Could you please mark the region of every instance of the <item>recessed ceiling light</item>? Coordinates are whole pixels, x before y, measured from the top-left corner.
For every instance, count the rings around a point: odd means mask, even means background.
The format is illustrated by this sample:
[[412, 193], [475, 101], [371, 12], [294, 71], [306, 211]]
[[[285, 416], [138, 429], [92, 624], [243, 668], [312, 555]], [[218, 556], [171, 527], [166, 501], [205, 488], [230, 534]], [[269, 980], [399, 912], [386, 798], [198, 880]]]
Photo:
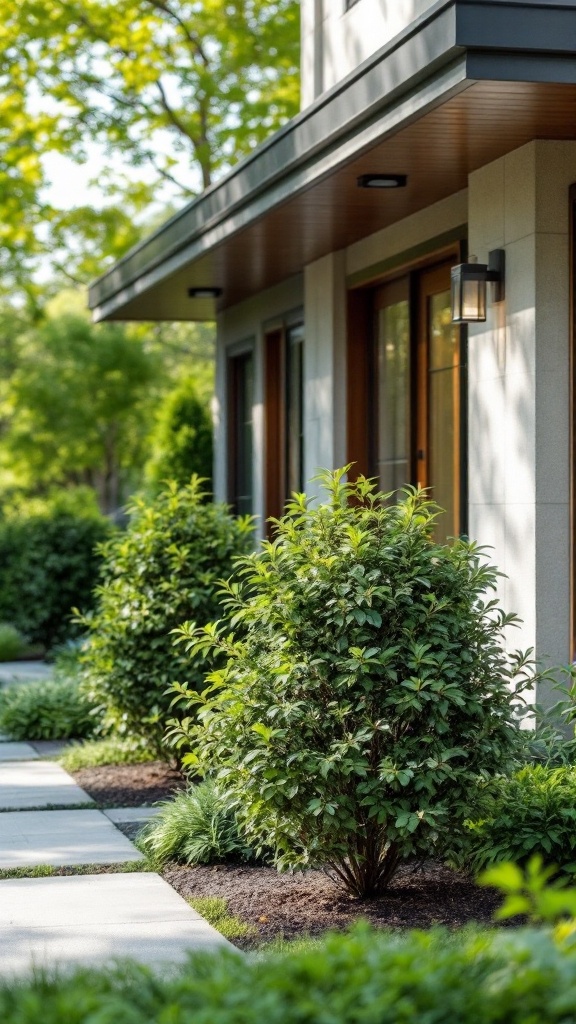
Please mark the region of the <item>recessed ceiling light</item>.
[[214, 299], [219, 297], [222, 293], [222, 289], [218, 287], [190, 287], [188, 290], [188, 295], [190, 298], [209, 299]]
[[407, 186], [407, 175], [403, 174], [365, 174], [358, 177], [357, 182], [358, 187], [365, 188], [376, 188], [386, 189], [401, 188]]

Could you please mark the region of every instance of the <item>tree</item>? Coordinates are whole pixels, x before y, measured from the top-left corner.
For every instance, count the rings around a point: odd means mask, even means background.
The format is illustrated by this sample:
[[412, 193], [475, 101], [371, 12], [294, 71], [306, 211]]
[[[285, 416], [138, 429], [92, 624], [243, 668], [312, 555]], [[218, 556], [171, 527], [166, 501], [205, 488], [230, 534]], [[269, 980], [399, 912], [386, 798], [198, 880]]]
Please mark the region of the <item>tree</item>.
[[151, 438], [151, 454], [145, 466], [145, 477], [153, 492], [157, 494], [166, 480], [173, 480], [182, 486], [188, 483], [192, 475], [196, 474], [205, 480], [209, 488], [211, 483], [213, 450], [212, 439], [212, 421], [208, 404], [200, 399], [195, 379], [185, 378], [166, 398], [158, 410], [156, 426]]
[[152, 167], [156, 179], [168, 184], [171, 196], [193, 195], [207, 186], [298, 110], [299, 4], [294, 0], [21, 0], [4, 11], [0, 37], [4, 59], [0, 72], [0, 237], [15, 266], [25, 267], [28, 257], [48, 242], [37, 231], [38, 224], [48, 225], [48, 235], [58, 214], [41, 198], [44, 181], [42, 154], [52, 151], [68, 154], [79, 163], [87, 161], [87, 144], [100, 143], [108, 154], [137, 168]]
[[4, 433], [0, 460], [14, 487], [34, 493], [59, 485], [89, 485], [97, 491], [102, 512], [115, 512], [124, 499], [133, 474], [144, 462], [149, 418], [158, 394], [159, 363], [156, 355], [149, 352], [141, 338], [119, 325], [94, 326], [77, 314], [65, 314], [52, 319], [19, 339], [18, 365], [7, 384], [4, 396]]

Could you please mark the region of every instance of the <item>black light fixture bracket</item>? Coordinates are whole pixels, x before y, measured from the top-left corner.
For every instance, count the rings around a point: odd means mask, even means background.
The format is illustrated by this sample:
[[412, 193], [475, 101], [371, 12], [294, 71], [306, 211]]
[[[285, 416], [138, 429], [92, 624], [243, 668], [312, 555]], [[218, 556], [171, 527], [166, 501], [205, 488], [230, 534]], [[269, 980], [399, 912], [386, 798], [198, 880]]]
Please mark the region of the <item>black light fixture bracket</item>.
[[486, 279], [493, 284], [493, 302], [502, 302], [505, 298], [505, 249], [496, 249], [489, 252]]

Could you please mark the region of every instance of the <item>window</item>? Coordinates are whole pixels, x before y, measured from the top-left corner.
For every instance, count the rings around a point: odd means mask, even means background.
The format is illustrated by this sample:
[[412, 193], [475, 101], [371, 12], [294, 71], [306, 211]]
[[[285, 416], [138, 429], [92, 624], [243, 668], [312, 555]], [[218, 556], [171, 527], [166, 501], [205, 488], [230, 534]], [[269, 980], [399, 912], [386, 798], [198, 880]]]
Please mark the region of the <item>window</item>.
[[349, 313], [348, 408], [349, 460], [357, 463], [357, 470], [377, 478], [381, 489], [390, 493], [409, 483], [429, 489], [432, 498], [446, 511], [438, 522], [436, 536], [441, 541], [465, 532], [466, 475], [463, 463], [466, 447], [464, 443], [465, 333], [450, 322], [450, 259], [430, 267], [415, 270], [381, 286], [350, 294]]
[[252, 351], [247, 351], [229, 359], [229, 386], [230, 390], [229, 413], [229, 501], [237, 515], [253, 513], [253, 412], [254, 390], [254, 360]]
[[281, 325], [267, 332], [265, 336], [265, 468], [266, 518], [281, 516], [286, 499], [295, 491], [302, 491], [304, 486], [304, 407], [303, 396], [304, 374], [304, 324], [300, 321]]

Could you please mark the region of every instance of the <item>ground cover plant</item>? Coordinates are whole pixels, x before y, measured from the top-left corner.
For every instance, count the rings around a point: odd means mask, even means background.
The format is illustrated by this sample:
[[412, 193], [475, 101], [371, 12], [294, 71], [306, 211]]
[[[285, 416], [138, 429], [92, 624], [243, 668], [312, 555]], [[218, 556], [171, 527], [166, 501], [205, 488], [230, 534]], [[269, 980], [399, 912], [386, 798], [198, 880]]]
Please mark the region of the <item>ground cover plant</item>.
[[126, 532], [103, 545], [103, 581], [97, 591], [98, 603], [94, 614], [82, 622], [89, 632], [83, 658], [83, 680], [92, 701], [103, 709], [105, 725], [118, 734], [139, 738], [162, 754], [166, 715], [172, 699], [165, 693], [172, 682], [187, 679], [192, 689], [203, 686], [203, 670], [189, 661], [181, 650], [176, 650], [170, 632], [191, 616], [204, 623], [219, 614], [218, 580], [231, 574], [235, 557], [246, 552], [250, 543], [251, 521], [247, 518], [233, 518], [226, 505], [209, 503], [200, 479], [195, 476], [187, 486], [167, 485], [150, 505], [139, 499], [130, 506], [131, 519]]
[[87, 739], [81, 743], [73, 744], [60, 755], [59, 760], [65, 771], [72, 772], [83, 769], [110, 765], [133, 764], [141, 764], [154, 760], [156, 753], [141, 744], [135, 743], [128, 738], [110, 737]]
[[77, 683], [68, 679], [55, 679], [8, 686], [0, 691], [0, 731], [14, 740], [56, 740], [91, 736], [98, 722], [93, 705]]
[[515, 619], [501, 610], [492, 595], [498, 575], [475, 545], [459, 539], [449, 546], [436, 544], [432, 536], [437, 509], [422, 493], [410, 491], [395, 505], [364, 478], [345, 484], [343, 471], [322, 475], [329, 500], [316, 506], [297, 495], [277, 524], [275, 540], [238, 563], [236, 578], [224, 586], [226, 609], [232, 624], [185, 624], [178, 636], [194, 657], [205, 652], [226, 662], [206, 677], [211, 687], [200, 696], [183, 686], [174, 686], [177, 700], [199, 712], [200, 724], [174, 724], [172, 734], [193, 746], [187, 763], [210, 773], [231, 793], [243, 831], [255, 849], [271, 845], [279, 868], [322, 867], [351, 894], [364, 897], [382, 894], [403, 859], [437, 855], [470, 815], [470, 803], [479, 777], [502, 771], [518, 740], [514, 714], [531, 671], [526, 655], [505, 653], [502, 631]]
[[479, 1014], [484, 1024], [566, 1024], [573, 1020], [576, 1001], [576, 946], [542, 931], [479, 933], [413, 932], [401, 936], [381, 934], [358, 927], [352, 934], [326, 937], [318, 946], [250, 960], [235, 953], [193, 957], [183, 970], [159, 976], [146, 968], [128, 964], [100, 971], [86, 970], [57, 978], [40, 974], [22, 981], [0, 981], [0, 1020], [16, 1024], [92, 1024], [96, 1021], [129, 1024], [142, 1021], [206, 1024], [368, 1024], [478, 1024]]

